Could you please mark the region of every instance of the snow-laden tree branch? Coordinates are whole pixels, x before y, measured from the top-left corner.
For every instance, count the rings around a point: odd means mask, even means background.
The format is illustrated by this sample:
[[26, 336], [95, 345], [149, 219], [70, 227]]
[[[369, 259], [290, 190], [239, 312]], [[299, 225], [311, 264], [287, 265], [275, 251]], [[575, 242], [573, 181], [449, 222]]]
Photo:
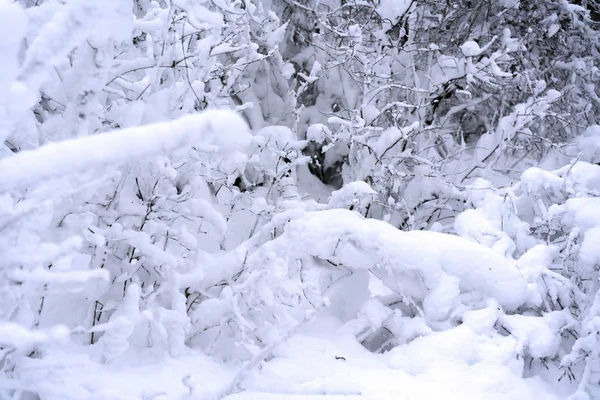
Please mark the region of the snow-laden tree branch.
[[34, 150], [24, 151], [4, 159], [0, 160], [0, 170], [2, 174], [0, 181], [0, 192], [30, 187], [47, 179], [86, 171], [91, 169], [122, 164], [158, 155], [164, 155], [184, 147], [194, 147], [201, 151], [210, 152], [219, 152], [225, 157], [235, 157], [244, 154], [252, 138], [244, 121], [233, 112], [212, 110], [195, 115], [186, 116], [174, 121], [116, 130], [92, 136], [51, 143]]
[[508, 311], [513, 311], [527, 302], [529, 296], [526, 283], [514, 263], [486, 247], [453, 235], [424, 231], [402, 232], [384, 222], [364, 218], [358, 213], [346, 210], [337, 209], [311, 212], [290, 222], [280, 237], [264, 245], [248, 258], [249, 265], [258, 267], [275, 255], [293, 264], [295, 259], [302, 259], [306, 265], [310, 265], [312, 257], [329, 263], [331, 268], [347, 268], [354, 271], [373, 271], [392, 291], [402, 294], [423, 305], [426, 320], [433, 322], [446, 320], [461, 303], [461, 293], [472, 293], [468, 297], [473, 301], [479, 296], [484, 303], [490, 297]]

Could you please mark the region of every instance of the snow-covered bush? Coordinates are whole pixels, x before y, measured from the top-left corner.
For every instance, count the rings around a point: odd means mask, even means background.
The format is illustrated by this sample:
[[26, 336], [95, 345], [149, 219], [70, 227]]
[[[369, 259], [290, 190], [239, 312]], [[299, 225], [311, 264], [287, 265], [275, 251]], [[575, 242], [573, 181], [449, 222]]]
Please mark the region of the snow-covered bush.
[[[538, 359], [548, 368], [548, 362], [553, 362], [554, 368], [563, 369], [560, 378], [580, 382], [576, 396], [596, 396], [598, 392], [595, 376], [599, 359], [594, 349], [598, 334], [596, 323], [598, 308], [598, 235], [597, 200], [599, 192], [598, 179], [600, 172], [594, 153], [599, 144], [594, 138], [595, 126], [591, 128], [568, 149], [579, 152], [579, 157], [564, 167], [549, 171], [535, 167], [526, 170], [516, 185], [496, 190], [489, 181], [480, 180], [471, 186], [469, 202], [474, 208], [459, 214], [454, 223], [454, 229], [460, 235], [487, 246], [510, 258], [518, 258], [517, 265], [528, 282], [533, 295], [526, 307], [539, 326], [551, 330], [546, 336], [553, 341], [551, 353], [539, 353], [539, 349], [525, 346], [523, 356]], [[526, 334], [525, 345], [531, 336], [540, 334], [538, 327], [527, 333], [527, 326], [534, 327], [521, 316], [510, 316], [501, 325], [514, 335]]]
[[479, 176], [489, 178], [489, 172], [505, 177], [505, 184], [518, 177], [518, 172], [532, 165], [561, 143], [572, 139], [598, 115], [598, 102], [580, 100], [587, 97], [596, 98], [597, 68], [594, 63], [599, 33], [583, 7], [557, 1], [540, 3], [520, 2], [467, 1], [434, 3], [417, 1], [348, 3], [333, 1], [306, 2], [275, 2], [292, 21], [283, 54], [293, 61], [299, 71], [295, 79], [298, 94], [299, 116], [298, 135], [314, 143], [307, 150], [313, 158], [311, 169], [322, 181], [340, 188], [342, 182], [365, 180], [378, 192], [378, 198], [369, 215], [378, 218], [390, 218], [390, 222], [401, 228], [430, 227], [435, 220], [454, 216], [463, 209], [454, 187]]
[[[365, 362], [377, 360], [408, 374], [423, 374], [429, 364], [488, 367], [526, 386], [559, 381], [559, 393], [573, 393], [573, 399], [598, 397], [600, 291], [598, 287], [600, 128], [589, 124], [598, 118], [597, 15], [591, 2], [583, 6], [560, 0], [543, 2], [307, 1], [18, 0], [0, 3], [0, 397], [18, 399], [113, 398], [204, 398], [198, 391], [220, 399], [241, 388], [256, 366], [285, 355], [284, 342], [315, 331], [354, 345]], [[148, 360], [169, 365], [187, 357], [206, 361], [207, 355], [238, 371], [212, 389], [202, 373], [174, 372], [179, 394], [102, 388], [107, 372]]]

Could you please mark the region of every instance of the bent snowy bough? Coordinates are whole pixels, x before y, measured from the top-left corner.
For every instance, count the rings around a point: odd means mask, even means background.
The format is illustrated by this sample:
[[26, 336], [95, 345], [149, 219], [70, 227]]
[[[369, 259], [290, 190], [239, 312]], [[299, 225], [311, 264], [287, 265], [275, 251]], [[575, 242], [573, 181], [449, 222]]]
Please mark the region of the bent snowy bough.
[[186, 116], [177, 120], [111, 131], [97, 135], [51, 143], [34, 150], [25, 151], [0, 160], [0, 193], [16, 189], [24, 189], [50, 178], [58, 177], [106, 166], [122, 164], [154, 155], [165, 154], [186, 147], [193, 147], [208, 152], [217, 152], [226, 159], [238, 164], [244, 155], [244, 151], [252, 140], [252, 136], [242, 118], [233, 112], [221, 110], [210, 110], [202, 113]]
[[373, 271], [393, 291], [401, 294], [422, 305], [424, 316], [430, 322], [447, 320], [451, 313], [466, 303], [479, 300], [484, 305], [488, 298], [494, 299], [507, 311], [514, 311], [526, 302], [529, 294], [527, 283], [514, 263], [486, 247], [454, 235], [423, 231], [403, 232], [382, 221], [367, 219], [358, 214], [347, 210], [337, 209], [307, 213], [289, 223], [281, 236], [265, 244], [248, 259], [259, 266], [263, 257], [275, 254], [293, 265], [294, 260], [302, 259], [305, 265], [310, 265], [313, 259], [329, 261], [333, 269], [335, 264], [353, 271]]

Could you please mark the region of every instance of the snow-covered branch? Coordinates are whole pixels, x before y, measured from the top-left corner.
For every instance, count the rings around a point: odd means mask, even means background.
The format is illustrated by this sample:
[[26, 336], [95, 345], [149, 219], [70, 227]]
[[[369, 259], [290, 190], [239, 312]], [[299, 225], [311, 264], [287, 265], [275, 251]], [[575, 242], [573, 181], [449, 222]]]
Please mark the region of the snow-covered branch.
[[214, 110], [183, 117], [174, 121], [116, 130], [96, 135], [47, 144], [35, 150], [25, 151], [0, 160], [0, 192], [29, 187], [50, 178], [59, 177], [92, 169], [127, 163], [156, 155], [164, 155], [181, 148], [193, 146], [203, 152], [219, 152], [225, 157], [234, 156], [246, 149], [252, 138], [243, 119], [232, 112]]

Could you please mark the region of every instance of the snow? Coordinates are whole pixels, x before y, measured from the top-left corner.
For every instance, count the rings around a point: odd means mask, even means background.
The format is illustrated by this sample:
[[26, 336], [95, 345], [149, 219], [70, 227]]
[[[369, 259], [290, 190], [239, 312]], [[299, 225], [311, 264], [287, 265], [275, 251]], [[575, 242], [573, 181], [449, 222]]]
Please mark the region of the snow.
[[365, 209], [374, 199], [376, 192], [366, 183], [362, 181], [348, 183], [342, 188], [332, 193], [328, 203], [331, 208], [345, 208], [349, 207], [361, 209]]
[[577, 162], [571, 166], [562, 168], [566, 170], [564, 181], [568, 188], [576, 193], [583, 194], [583, 193], [595, 195], [600, 195], [600, 165], [584, 162]]
[[[243, 382], [241, 391], [220, 398], [219, 393], [236, 374], [237, 369], [212, 360], [198, 352], [188, 351], [175, 359], [148, 349], [131, 349], [108, 368], [94, 361], [94, 354], [82, 355], [76, 347], [65, 349], [56, 360], [61, 368], [51, 368], [42, 360], [30, 360], [24, 378], [40, 389], [44, 398], [129, 400], [134, 399], [222, 399], [233, 400], [278, 399], [284, 400], [355, 399], [381, 400], [402, 398], [417, 399], [529, 399], [535, 397], [551, 400], [558, 399], [538, 378], [521, 379], [511, 356], [515, 340], [499, 336], [481, 337], [465, 327], [431, 335], [400, 347], [384, 355], [374, 355], [361, 346], [350, 336], [333, 332], [329, 335], [319, 334], [320, 328], [328, 324], [324, 315], [275, 350], [273, 359], [250, 373]], [[64, 382], [60, 391], [50, 389], [55, 382]], [[58, 350], [48, 349], [51, 354]]]
[[482, 51], [479, 46], [475, 41], [468, 41], [463, 44], [460, 48], [464, 55], [468, 57], [474, 57], [479, 55], [483, 52]]
[[24, 373], [23, 379], [31, 382], [31, 386], [40, 391], [42, 398], [70, 399], [103, 399], [120, 400], [143, 399], [174, 399], [195, 398], [209, 398], [214, 395], [232, 374], [231, 369], [206, 357], [200, 353], [190, 351], [177, 358], [173, 358], [152, 350], [144, 349], [131, 350], [108, 368], [94, 360], [94, 354], [86, 354], [76, 347], [62, 349], [59, 353], [57, 348], [48, 351], [56, 354], [56, 365], [49, 365], [43, 360], [31, 360]]
[[480, 55], [484, 53], [495, 41], [498, 37], [493, 37], [491, 41], [486, 44], [485, 46], [481, 47], [474, 41], [467, 41], [460, 46], [462, 53], [467, 57], [475, 57]]
[[412, 2], [407, 0], [383, 0], [378, 3], [377, 12], [381, 18], [386, 18], [393, 22], [397, 22], [400, 17], [404, 15], [412, 4]]
[[27, 272], [23, 271], [16, 271], [11, 274], [11, 277], [16, 280], [49, 284], [57, 284], [80, 283], [93, 279], [108, 281], [109, 276], [108, 272], [103, 270], [85, 271], [78, 271], [52, 272], [43, 269], [40, 269]]
[[597, 265], [600, 265], [600, 248], [597, 246], [600, 242], [600, 226], [594, 226], [594, 227], [585, 232], [583, 241], [581, 245], [580, 254], [580, 258], [583, 263], [588, 266], [595, 269]]
[[0, 192], [25, 187], [44, 180], [108, 165], [121, 164], [131, 161], [133, 157], [140, 159], [153, 155], [165, 154], [187, 146], [210, 152], [217, 152], [225, 157], [225, 169], [232, 172], [245, 162], [245, 155], [241, 150], [246, 149], [253, 139], [244, 121], [237, 115], [228, 111], [212, 110], [200, 114], [187, 116], [171, 122], [164, 122], [146, 126], [129, 128], [73, 140], [51, 143], [34, 150], [21, 152], [10, 157], [0, 160], [0, 168], [3, 172], [0, 181]]
[[472, 293], [495, 299], [508, 310], [515, 310], [527, 300], [528, 292], [526, 283], [514, 263], [485, 247], [456, 236], [433, 232], [416, 231], [402, 232], [381, 221], [366, 219], [352, 211], [337, 209], [308, 213], [290, 223], [281, 237], [267, 244], [261, 252], [275, 251], [285, 258], [304, 257], [308, 255], [333, 262], [354, 270], [371, 270], [384, 277], [383, 282], [391, 289], [423, 302], [425, 314], [433, 320], [444, 320], [452, 310], [459, 306], [462, 293]]
[[[600, 280], [600, 125], [587, 126], [600, 115], [597, 62], [585, 45], [598, 42], [598, 33], [584, 8], [565, 1], [542, 2], [531, 10], [513, 1], [490, 2], [476, 19], [450, 2], [418, 2], [407, 0], [289, 2], [220, 0], [206, 1], [104, 0], [0, 0], [0, 399], [26, 400], [421, 399], [600, 399]], [[321, 177], [309, 158], [322, 148], [324, 153]], [[330, 166], [339, 172], [334, 185], [326, 176]], [[541, 23], [527, 27], [532, 12]]]
[[18, 69], [18, 64], [17, 53], [19, 48], [19, 44], [26, 31], [27, 19], [25, 12], [18, 3], [4, 1], [0, 3], [0, 33], [1, 37], [5, 38], [0, 45], [0, 54], [5, 54], [6, 58], [0, 66], [2, 72], [0, 75], [0, 88], [2, 88], [2, 96], [0, 99], [0, 105], [4, 105], [4, 102], [11, 98], [7, 94], [8, 88], [13, 84], [13, 80], [16, 76]]
[[457, 216], [454, 223], [454, 229], [459, 236], [473, 240], [474, 242], [482, 244], [496, 251], [502, 255], [509, 256], [515, 251], [515, 244], [511, 238], [502, 230], [497, 222], [495, 223], [489, 220], [485, 212], [481, 209], [466, 210]]
[[548, 211], [551, 216], [556, 218], [560, 218], [565, 225], [578, 227], [580, 229], [584, 232], [597, 226], [600, 225], [600, 215], [598, 212], [600, 205], [600, 198], [571, 198], [566, 201], [564, 205], [554, 205], [550, 207]]
[[535, 396], [547, 399], [557, 399], [539, 379], [520, 379], [516, 360], [512, 359], [512, 339], [497, 336], [490, 338], [478, 336], [466, 327], [459, 327], [449, 331], [433, 334], [396, 348], [385, 355], [373, 355], [357, 344], [351, 336], [321, 337], [306, 332], [291, 339], [277, 352], [277, 356], [251, 377], [246, 385], [248, 391], [227, 397], [232, 400], [241, 400], [262, 398], [301, 399], [315, 400], [325, 398], [376, 399], [441, 399], [529, 399]]
[[55, 326], [51, 331], [39, 331], [33, 332], [16, 323], [8, 323], [4, 322], [0, 324], [0, 345], [3, 348], [16, 348], [23, 352], [30, 351], [37, 344], [48, 342], [67, 339], [69, 332], [65, 327], [59, 326]]
[[584, 131], [582, 135], [576, 138], [575, 142], [577, 149], [580, 153], [580, 159], [584, 161], [596, 163], [600, 160], [600, 125], [591, 125]]

